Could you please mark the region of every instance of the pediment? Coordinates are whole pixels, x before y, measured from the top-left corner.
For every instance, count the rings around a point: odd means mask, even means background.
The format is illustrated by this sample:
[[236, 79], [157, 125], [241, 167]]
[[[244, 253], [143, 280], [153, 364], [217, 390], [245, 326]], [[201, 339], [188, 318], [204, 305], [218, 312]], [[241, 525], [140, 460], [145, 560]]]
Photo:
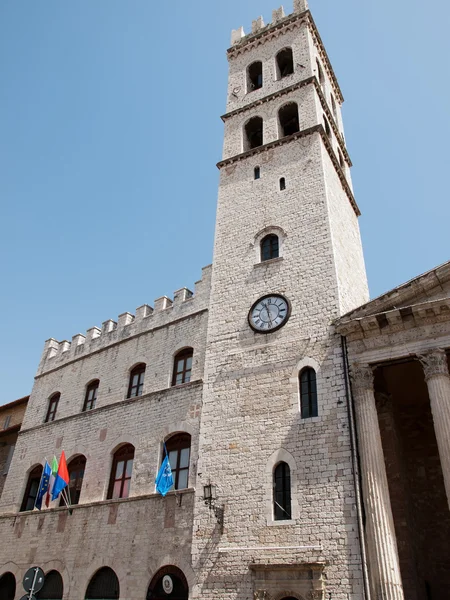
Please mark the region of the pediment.
[[347, 322], [398, 309], [402, 309], [410, 307], [450, 298], [450, 260], [442, 265], [419, 276], [395, 288], [359, 307], [339, 318], [336, 323], [338, 327]]

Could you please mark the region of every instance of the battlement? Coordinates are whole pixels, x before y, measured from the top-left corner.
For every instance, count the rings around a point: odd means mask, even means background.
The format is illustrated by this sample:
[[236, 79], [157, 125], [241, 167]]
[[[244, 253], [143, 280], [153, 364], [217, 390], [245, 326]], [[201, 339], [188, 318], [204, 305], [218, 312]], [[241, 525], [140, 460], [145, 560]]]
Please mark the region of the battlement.
[[71, 341], [64, 340], [60, 341], [51, 338], [46, 341], [37, 373], [37, 376], [78, 358], [103, 349], [111, 345], [134, 336], [156, 328], [163, 327], [197, 312], [208, 308], [211, 278], [212, 264], [202, 268], [202, 278], [195, 283], [195, 293], [185, 287], [175, 291], [171, 300], [167, 295], [155, 299], [153, 307], [145, 304], [137, 308], [134, 314], [127, 312], [120, 314], [116, 321], [110, 319], [102, 323], [102, 328], [95, 326], [87, 330], [85, 334], [79, 333], [73, 336]]
[[[245, 34], [244, 28], [242, 27], [232, 31], [231, 38], [231, 47], [241, 43], [244, 39], [262, 32], [263, 30], [268, 29], [286, 18], [285, 12], [283, 6], [281, 7], [272, 11], [272, 22], [265, 26], [262, 15], [252, 22], [252, 28], [251, 33]], [[308, 10], [308, 0], [294, 0], [293, 13], [291, 14], [297, 14], [302, 13]]]

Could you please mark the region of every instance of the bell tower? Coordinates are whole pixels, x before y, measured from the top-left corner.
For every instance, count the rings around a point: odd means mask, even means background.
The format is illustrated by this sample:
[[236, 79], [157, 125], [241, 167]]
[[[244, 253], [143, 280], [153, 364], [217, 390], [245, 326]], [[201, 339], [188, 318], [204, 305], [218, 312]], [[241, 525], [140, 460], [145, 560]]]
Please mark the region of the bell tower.
[[[350, 173], [351, 162], [344, 139], [341, 111], [343, 96], [306, 1], [294, 0], [294, 12], [286, 17], [283, 8], [273, 11], [272, 22], [266, 26], [261, 17], [253, 22], [251, 34], [235, 29], [228, 52], [229, 78], [222, 161], [218, 163], [220, 174], [198, 466], [196, 513], [193, 536], [193, 566], [198, 578], [192, 597], [206, 599], [280, 598], [297, 596], [324, 598], [326, 590], [332, 591], [334, 600], [362, 600], [362, 573], [343, 362], [339, 336], [332, 330], [335, 319], [369, 299], [358, 222], [359, 210], [353, 195]], [[210, 484], [216, 488], [215, 507], [223, 510], [223, 525], [203, 499], [203, 487]]]

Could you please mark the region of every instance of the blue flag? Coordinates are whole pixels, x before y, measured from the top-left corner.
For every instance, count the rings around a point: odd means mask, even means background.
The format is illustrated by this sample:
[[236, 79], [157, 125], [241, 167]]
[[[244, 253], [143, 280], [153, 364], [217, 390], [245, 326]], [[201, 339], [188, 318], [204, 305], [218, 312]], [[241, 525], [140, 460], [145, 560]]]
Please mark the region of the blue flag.
[[166, 450], [166, 456], [162, 463], [155, 482], [156, 484], [156, 489], [164, 498], [168, 491], [172, 488], [174, 484], [173, 477], [168, 455]]
[[47, 492], [49, 487], [49, 482], [52, 471], [50, 465], [46, 460], [41, 478], [39, 487], [38, 492], [36, 498], [34, 507], [41, 511], [43, 498]]

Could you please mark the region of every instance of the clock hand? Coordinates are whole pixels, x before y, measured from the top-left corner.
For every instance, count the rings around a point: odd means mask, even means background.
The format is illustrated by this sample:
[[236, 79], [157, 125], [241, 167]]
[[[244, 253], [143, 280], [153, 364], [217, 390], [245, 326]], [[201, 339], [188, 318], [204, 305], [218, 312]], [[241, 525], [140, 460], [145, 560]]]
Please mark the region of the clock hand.
[[272, 322], [270, 313], [269, 308], [269, 304], [266, 304], [266, 309], [269, 321], [269, 325], [271, 328], [273, 324]]

